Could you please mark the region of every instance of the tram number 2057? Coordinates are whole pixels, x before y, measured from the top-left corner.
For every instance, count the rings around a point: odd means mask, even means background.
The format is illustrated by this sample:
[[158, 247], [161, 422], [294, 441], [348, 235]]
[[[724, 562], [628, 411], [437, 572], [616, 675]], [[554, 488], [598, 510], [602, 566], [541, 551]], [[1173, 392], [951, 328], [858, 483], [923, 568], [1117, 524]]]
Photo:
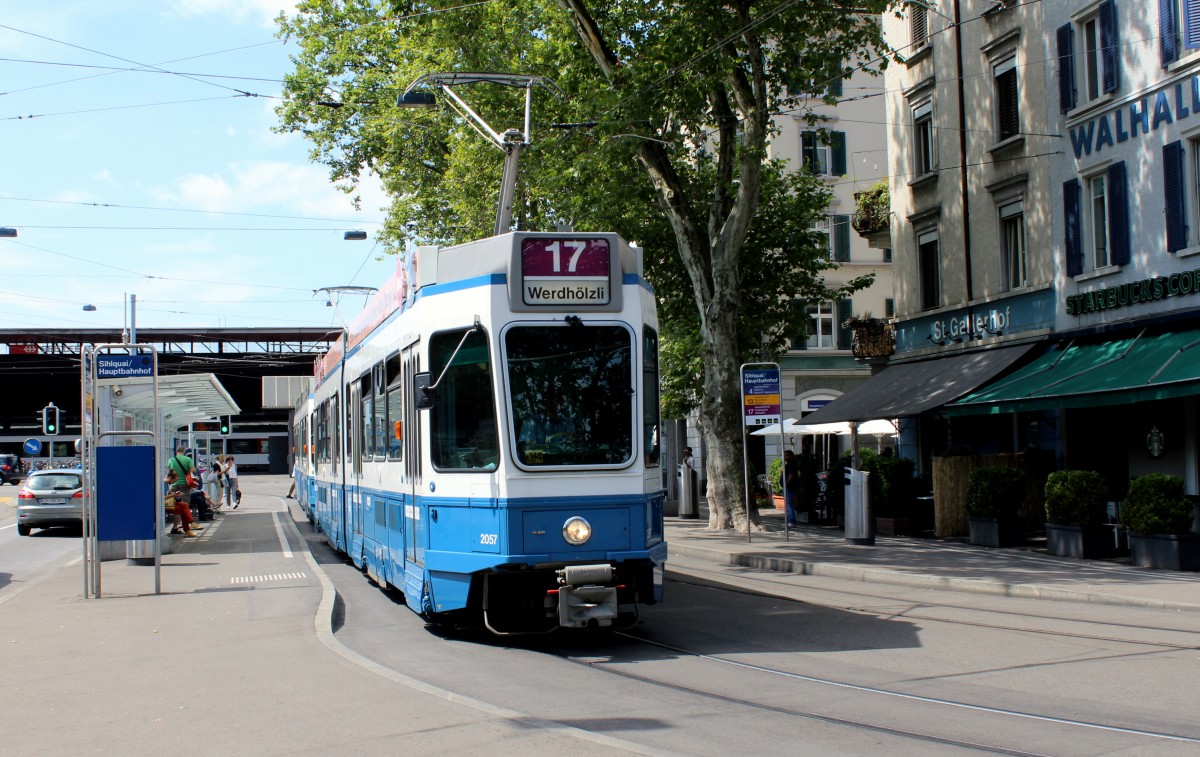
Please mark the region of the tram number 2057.
[[498, 534], [490, 534], [484, 533], [480, 535], [480, 544], [482, 545], [495, 546], [498, 542]]

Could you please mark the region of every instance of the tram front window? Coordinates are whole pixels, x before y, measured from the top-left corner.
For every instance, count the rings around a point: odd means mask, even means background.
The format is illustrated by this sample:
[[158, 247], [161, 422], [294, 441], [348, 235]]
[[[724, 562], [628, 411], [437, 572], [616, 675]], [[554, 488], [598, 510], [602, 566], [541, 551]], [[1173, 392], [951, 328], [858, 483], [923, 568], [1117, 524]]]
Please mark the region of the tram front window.
[[[495, 470], [499, 457], [494, 398], [487, 335], [481, 330], [471, 333], [463, 340], [464, 332], [460, 330], [435, 334], [430, 341], [431, 377], [441, 377], [436, 391], [437, 402], [430, 411], [431, 447], [432, 461], [436, 469], [481, 470]], [[452, 355], [454, 361], [446, 368]], [[462, 345], [455, 354], [461, 340]]]
[[633, 454], [633, 412], [632, 335], [626, 327], [610, 325], [515, 325], [504, 335], [516, 456], [524, 466], [612, 466], [629, 464]]

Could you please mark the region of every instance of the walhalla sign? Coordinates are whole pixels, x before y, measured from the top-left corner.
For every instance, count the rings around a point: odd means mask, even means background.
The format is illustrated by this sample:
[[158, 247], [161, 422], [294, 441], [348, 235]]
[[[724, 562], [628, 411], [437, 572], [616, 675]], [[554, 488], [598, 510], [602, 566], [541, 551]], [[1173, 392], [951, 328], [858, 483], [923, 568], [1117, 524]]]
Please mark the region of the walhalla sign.
[[1066, 314], [1076, 316], [1097, 311], [1114, 309], [1134, 304], [1164, 299], [1170, 297], [1200, 292], [1200, 268], [1190, 271], [1145, 279], [1138, 281], [1116, 285], [1066, 297]]

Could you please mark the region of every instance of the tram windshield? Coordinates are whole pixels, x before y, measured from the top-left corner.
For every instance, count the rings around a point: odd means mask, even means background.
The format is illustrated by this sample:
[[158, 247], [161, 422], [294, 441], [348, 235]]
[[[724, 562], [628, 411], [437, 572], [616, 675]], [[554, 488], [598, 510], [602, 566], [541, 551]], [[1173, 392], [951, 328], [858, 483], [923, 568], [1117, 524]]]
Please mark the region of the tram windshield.
[[[441, 376], [437, 390], [438, 401], [432, 408], [430, 417], [432, 461], [436, 469], [451, 469], [484, 471], [496, 469], [499, 457], [494, 395], [487, 335], [482, 329], [466, 335], [459, 330], [434, 334], [430, 340], [430, 365], [432, 377]], [[446, 366], [453, 355], [453, 362]]]
[[634, 387], [631, 332], [620, 325], [581, 325], [577, 320], [574, 325], [515, 325], [506, 332], [505, 343], [513, 429], [518, 460], [527, 467], [627, 465], [633, 454], [633, 413]]

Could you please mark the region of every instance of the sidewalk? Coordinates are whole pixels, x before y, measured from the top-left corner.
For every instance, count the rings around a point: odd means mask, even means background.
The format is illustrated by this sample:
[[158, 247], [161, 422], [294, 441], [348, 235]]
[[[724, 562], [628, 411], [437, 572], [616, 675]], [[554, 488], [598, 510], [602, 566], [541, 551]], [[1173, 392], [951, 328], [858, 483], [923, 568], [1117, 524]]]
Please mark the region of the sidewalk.
[[748, 544], [745, 532], [707, 532], [708, 506], [701, 500], [699, 519], [667, 518], [665, 529], [670, 555], [770, 571], [794, 573], [874, 583], [1070, 602], [1083, 602], [1154, 609], [1200, 612], [1200, 573], [1150, 570], [1108, 561], [1082, 560], [1054, 556], [1032, 549], [989, 549], [954, 540], [901, 537], [877, 537], [875, 546], [849, 546], [839, 530], [806, 525], [790, 531], [790, 541], [785, 538], [781, 511], [760, 510], [766, 531], [752, 533]]

